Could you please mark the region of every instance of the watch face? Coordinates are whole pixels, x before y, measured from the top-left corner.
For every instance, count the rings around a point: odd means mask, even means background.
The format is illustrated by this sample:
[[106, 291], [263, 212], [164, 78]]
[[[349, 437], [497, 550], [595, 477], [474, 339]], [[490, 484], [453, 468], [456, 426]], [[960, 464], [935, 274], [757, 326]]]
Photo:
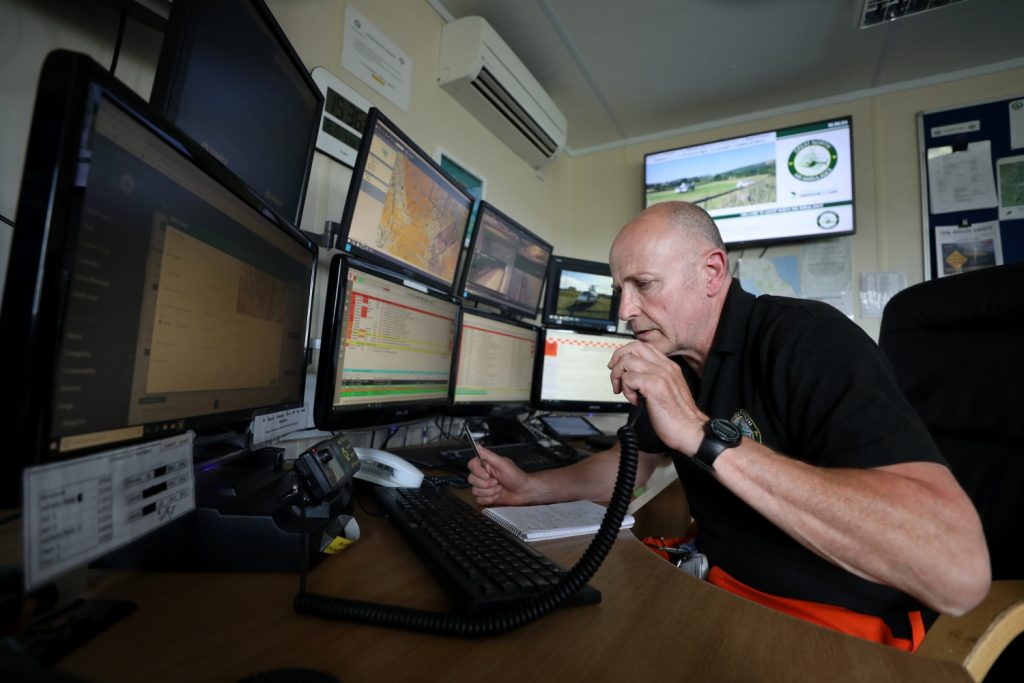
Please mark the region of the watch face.
[[738, 442], [741, 438], [741, 433], [738, 427], [726, 419], [712, 419], [709, 424], [709, 428], [716, 437], [726, 442]]

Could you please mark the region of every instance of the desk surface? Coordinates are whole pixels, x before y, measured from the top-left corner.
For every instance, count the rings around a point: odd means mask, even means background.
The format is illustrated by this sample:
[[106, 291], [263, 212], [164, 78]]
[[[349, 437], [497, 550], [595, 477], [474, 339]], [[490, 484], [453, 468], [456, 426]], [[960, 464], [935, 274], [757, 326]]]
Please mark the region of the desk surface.
[[[423, 681], [640, 680], [679, 679], [691, 671], [698, 680], [945, 681], [967, 683], [970, 677], [958, 666], [851, 638], [771, 611], [689, 577], [653, 554], [626, 530], [591, 583], [604, 592], [601, 605], [562, 609], [510, 634], [479, 640], [445, 638], [299, 616], [291, 610], [298, 577], [284, 574], [193, 574], [101, 572], [90, 597], [136, 600], [138, 611], [60, 661], [57, 668], [100, 683], [123, 681], [232, 681], [269, 669], [304, 666], [330, 672], [346, 683], [365, 681]], [[448, 607], [444, 594], [386, 520], [358, 514], [363, 537], [340, 555], [327, 559], [309, 574], [309, 591], [436, 610]], [[568, 567], [583, 552], [587, 537], [540, 543], [539, 548]]]

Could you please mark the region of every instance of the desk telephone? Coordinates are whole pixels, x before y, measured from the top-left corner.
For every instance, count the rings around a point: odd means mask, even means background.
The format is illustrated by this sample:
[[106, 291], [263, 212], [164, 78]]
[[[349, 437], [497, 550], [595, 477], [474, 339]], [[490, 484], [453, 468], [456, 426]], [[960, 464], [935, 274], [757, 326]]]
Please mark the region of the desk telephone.
[[422, 483], [424, 476], [423, 472], [399, 456], [384, 450], [356, 446], [354, 450], [361, 464], [360, 468], [353, 476], [379, 485], [403, 488], [418, 488]]

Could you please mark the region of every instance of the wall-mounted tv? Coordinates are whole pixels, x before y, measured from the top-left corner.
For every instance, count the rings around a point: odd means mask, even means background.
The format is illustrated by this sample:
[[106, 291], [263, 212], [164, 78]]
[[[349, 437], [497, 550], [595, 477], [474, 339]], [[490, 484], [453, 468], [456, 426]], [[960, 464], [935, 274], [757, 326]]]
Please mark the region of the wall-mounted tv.
[[701, 206], [714, 218], [727, 246], [734, 247], [852, 234], [855, 230], [853, 196], [852, 118], [848, 116], [647, 154], [644, 161], [645, 206], [672, 200], [684, 200]]

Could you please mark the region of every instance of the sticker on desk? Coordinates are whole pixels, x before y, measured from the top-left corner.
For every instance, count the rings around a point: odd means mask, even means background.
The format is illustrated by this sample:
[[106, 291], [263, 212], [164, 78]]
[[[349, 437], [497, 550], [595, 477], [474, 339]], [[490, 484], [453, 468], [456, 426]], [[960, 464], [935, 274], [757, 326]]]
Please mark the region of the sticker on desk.
[[360, 529], [358, 523], [355, 518], [347, 515], [342, 515], [332, 521], [325, 533], [329, 537], [332, 532], [335, 536], [324, 545], [320, 550], [325, 554], [338, 554], [347, 548], [360, 538]]

